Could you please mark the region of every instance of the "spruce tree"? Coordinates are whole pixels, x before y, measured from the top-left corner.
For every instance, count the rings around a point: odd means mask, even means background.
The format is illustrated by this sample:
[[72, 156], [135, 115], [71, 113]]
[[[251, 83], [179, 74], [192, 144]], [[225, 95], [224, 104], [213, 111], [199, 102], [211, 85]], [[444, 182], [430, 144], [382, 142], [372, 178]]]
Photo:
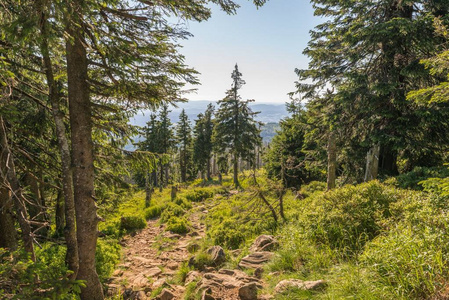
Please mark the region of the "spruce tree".
[[211, 174], [210, 167], [211, 169], [210, 163], [212, 155], [213, 146], [212, 141], [212, 137], [214, 125], [212, 118], [214, 110], [214, 106], [211, 104], [209, 104], [204, 114], [199, 114], [195, 122], [194, 135], [194, 161], [197, 168], [202, 174], [204, 179], [204, 174], [206, 174], [207, 180], [211, 179], [210, 172]]
[[238, 179], [238, 167], [239, 159], [241, 158], [253, 164], [255, 158], [254, 149], [261, 144], [260, 130], [258, 126], [262, 124], [253, 118], [258, 114], [252, 111], [248, 105], [252, 100], [242, 101], [238, 92], [245, 83], [236, 63], [236, 65], [231, 77], [233, 81], [231, 89], [226, 92], [226, 97], [218, 102], [219, 108], [216, 114], [216, 124], [214, 132], [214, 141], [219, 152], [230, 152], [232, 156], [233, 170], [233, 180], [236, 187], [240, 186]]
[[192, 142], [190, 122], [184, 108], [179, 117], [179, 121], [176, 127], [176, 138], [178, 143], [179, 149], [179, 161], [181, 177], [181, 182], [186, 182], [191, 167], [192, 151], [191, 146]]

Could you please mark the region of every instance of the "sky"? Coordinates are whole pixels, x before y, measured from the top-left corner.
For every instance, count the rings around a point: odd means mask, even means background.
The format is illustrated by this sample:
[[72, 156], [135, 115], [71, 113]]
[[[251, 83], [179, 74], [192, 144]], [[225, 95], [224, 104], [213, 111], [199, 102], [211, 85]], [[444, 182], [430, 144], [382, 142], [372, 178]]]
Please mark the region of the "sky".
[[196, 87], [198, 92], [186, 95], [189, 100], [211, 100], [215, 101], [224, 98], [226, 91], [232, 86], [231, 74], [236, 63], [246, 83], [239, 92], [243, 99], [254, 99], [258, 102], [284, 103], [289, 100], [287, 93], [294, 91], [295, 87], [294, 83], [297, 79], [294, 68], [307, 68], [308, 58], [302, 54], [310, 38], [309, 31], [323, 20], [313, 16], [313, 9], [308, 0], [270, 0], [262, 7], [257, 9], [250, 1], [237, 0], [241, 6], [236, 15], [228, 15], [220, 10], [218, 6], [212, 6], [212, 16], [207, 22], [188, 22], [187, 28], [194, 36], [187, 40], [180, 42], [183, 47], [180, 51], [186, 58], [186, 63], [201, 73], [199, 77], [201, 85]]

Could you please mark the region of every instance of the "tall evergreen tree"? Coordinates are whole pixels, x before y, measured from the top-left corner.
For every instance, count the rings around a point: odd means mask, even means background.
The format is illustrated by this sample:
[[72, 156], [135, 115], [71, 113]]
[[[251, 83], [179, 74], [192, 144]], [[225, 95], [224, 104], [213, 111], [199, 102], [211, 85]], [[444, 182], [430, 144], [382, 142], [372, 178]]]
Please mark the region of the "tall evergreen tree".
[[178, 143], [179, 149], [179, 161], [181, 177], [181, 182], [186, 182], [189, 171], [191, 167], [192, 151], [192, 140], [190, 123], [187, 115], [184, 108], [179, 117], [179, 121], [176, 127], [176, 138]]
[[213, 148], [212, 139], [214, 124], [212, 118], [214, 110], [214, 106], [211, 104], [209, 104], [204, 114], [199, 114], [196, 121], [194, 131], [195, 136], [194, 141], [194, 161], [196, 166], [199, 171], [201, 171], [202, 175], [206, 174], [207, 180], [211, 179], [210, 173], [212, 152]]
[[[308, 48], [303, 52], [311, 58], [308, 70], [297, 70], [300, 80], [313, 80], [313, 83], [298, 83], [298, 90], [312, 103], [327, 101], [321, 92], [330, 85], [336, 89], [333, 100], [335, 107], [327, 119], [333, 121], [327, 125], [328, 130], [339, 128], [347, 135], [343, 138], [348, 144], [357, 144], [359, 148], [366, 152], [375, 153], [379, 149], [379, 156], [368, 155], [368, 160], [377, 157], [381, 173], [386, 174], [396, 174], [398, 170], [397, 163], [400, 157], [413, 165], [427, 164], [426, 149], [433, 148], [437, 145], [447, 144], [447, 138], [438, 139], [448, 129], [438, 120], [447, 117], [447, 110], [435, 109], [431, 115], [405, 99], [407, 92], [438, 79], [430, 75], [419, 63], [419, 59], [436, 50], [438, 46], [438, 40], [433, 37], [432, 16], [447, 14], [448, 8], [438, 1], [343, 1], [317, 0], [313, 2], [316, 14], [329, 19], [315, 28]], [[375, 172], [376, 163], [372, 160], [368, 165], [373, 167], [366, 171], [366, 178], [372, 178]], [[429, 139], [423, 140], [416, 132], [424, 130], [430, 132]]]
[[221, 153], [228, 151], [232, 154], [233, 172], [233, 179], [235, 187], [239, 187], [238, 174], [238, 164], [240, 158], [253, 163], [255, 158], [254, 149], [261, 144], [260, 130], [258, 126], [262, 123], [255, 121], [254, 116], [258, 113], [252, 111], [248, 105], [252, 100], [242, 101], [238, 92], [245, 83], [236, 63], [236, 65], [231, 77], [233, 81], [231, 89], [226, 92], [226, 97], [218, 102], [219, 108], [216, 114], [216, 124], [214, 134], [214, 142]]

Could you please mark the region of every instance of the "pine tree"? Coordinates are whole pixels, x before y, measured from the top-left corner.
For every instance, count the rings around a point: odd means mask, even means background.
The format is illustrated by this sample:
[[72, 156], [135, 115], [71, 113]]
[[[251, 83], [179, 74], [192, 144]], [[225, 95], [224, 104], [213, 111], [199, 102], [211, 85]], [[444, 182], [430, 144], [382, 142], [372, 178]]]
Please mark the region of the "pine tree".
[[212, 137], [214, 125], [212, 118], [214, 110], [214, 106], [211, 104], [209, 104], [204, 114], [199, 114], [195, 122], [194, 135], [194, 161], [197, 168], [202, 174], [204, 179], [204, 174], [206, 174], [207, 180], [211, 179], [210, 172], [211, 174], [210, 165], [212, 154], [213, 146], [212, 141]]
[[179, 117], [179, 121], [176, 127], [176, 138], [178, 143], [179, 151], [179, 161], [181, 177], [181, 182], [186, 182], [191, 167], [192, 151], [191, 146], [192, 142], [190, 122], [189, 123], [188, 117], [184, 109], [183, 109]]
[[[304, 53], [311, 58], [308, 70], [297, 70], [300, 80], [309, 80], [313, 83], [298, 83], [298, 91], [309, 100], [309, 106], [321, 106], [329, 101], [321, 94], [329, 85], [336, 89], [332, 99], [334, 109], [330, 112], [326, 112], [329, 122], [326, 126], [328, 131], [337, 129], [345, 135], [339, 138], [350, 148], [372, 153], [377, 152], [376, 148], [380, 147], [379, 164], [379, 171], [384, 174], [397, 174], [399, 158], [409, 162], [410, 166], [427, 164], [426, 150], [437, 145], [447, 144], [447, 138], [441, 139], [436, 138], [446, 131], [445, 125], [436, 120], [448, 117], [446, 111], [436, 109], [430, 114], [410, 102], [406, 101], [406, 94], [410, 91], [438, 79], [430, 75], [418, 62], [425, 54], [437, 50], [439, 41], [434, 38], [434, 30], [431, 24], [432, 14], [447, 14], [447, 7], [441, 6], [439, 2], [417, 1], [346, 1], [314, 0], [316, 14], [329, 18], [326, 22], [316, 27], [312, 34], [312, 39]], [[373, 167], [367, 173], [371, 179], [375, 173], [376, 162], [372, 161], [368, 165]], [[424, 130], [430, 133], [427, 139], [415, 133]], [[352, 160], [363, 156], [357, 153]], [[327, 140], [329, 135], [324, 133], [322, 137]], [[369, 160], [377, 155], [368, 155]]]
[[231, 77], [233, 79], [232, 88], [226, 92], [226, 97], [218, 102], [219, 108], [216, 114], [216, 124], [214, 134], [214, 141], [219, 152], [223, 153], [228, 151], [232, 154], [233, 172], [233, 179], [235, 187], [239, 187], [238, 174], [238, 167], [239, 159], [241, 158], [253, 164], [255, 159], [254, 150], [256, 147], [261, 145], [260, 128], [261, 123], [256, 121], [254, 118], [257, 113], [252, 111], [247, 104], [255, 100], [250, 100], [242, 101], [238, 92], [245, 83], [236, 63], [236, 65]]

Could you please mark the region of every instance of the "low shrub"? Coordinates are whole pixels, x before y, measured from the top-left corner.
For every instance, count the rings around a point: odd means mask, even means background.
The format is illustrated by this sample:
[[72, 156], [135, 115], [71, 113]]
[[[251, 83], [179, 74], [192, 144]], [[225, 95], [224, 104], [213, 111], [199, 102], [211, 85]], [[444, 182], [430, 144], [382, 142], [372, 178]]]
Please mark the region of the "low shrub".
[[441, 167], [416, 167], [411, 171], [407, 173], [399, 175], [395, 179], [393, 183], [397, 186], [401, 188], [408, 189], [422, 190], [423, 188], [420, 183], [421, 182], [430, 178], [440, 178], [449, 177], [449, 170], [446, 165]]
[[226, 249], [236, 249], [240, 247], [244, 243], [246, 239], [245, 235], [245, 231], [242, 229], [237, 221], [230, 218], [214, 226], [208, 230], [208, 235], [213, 241], [215, 245], [219, 245]]
[[198, 270], [203, 270], [206, 268], [204, 267], [209, 267], [214, 266], [214, 262], [210, 254], [208, 254], [205, 250], [200, 252], [193, 257], [189, 260], [189, 266], [194, 268]]
[[300, 190], [299, 193], [304, 197], [308, 197], [315, 193], [316, 192], [322, 192], [326, 190], [326, 186], [327, 187], [325, 182], [317, 181], [312, 181], [306, 185], [303, 185]]
[[168, 221], [170, 218], [175, 217], [180, 217], [184, 215], [185, 214], [185, 210], [180, 206], [172, 202], [169, 202], [166, 206], [162, 213], [160, 217], [160, 222], [164, 223]]
[[337, 249], [341, 252], [343, 256], [351, 256], [360, 252], [363, 248], [367, 241], [371, 240], [380, 233], [387, 220], [391, 215], [390, 204], [407, 195], [393, 187], [387, 186], [382, 184], [377, 181], [372, 181], [355, 186], [350, 185], [324, 193], [313, 194], [303, 202], [302, 210], [299, 214], [298, 224], [303, 230], [306, 237], [318, 244], [329, 245], [332, 249]]
[[145, 228], [146, 224], [145, 219], [139, 216], [122, 216], [120, 220], [120, 229], [129, 232]]
[[120, 254], [121, 248], [116, 239], [98, 239], [97, 242], [95, 262], [97, 272], [99, 276], [101, 282], [105, 282], [112, 274], [116, 266], [120, 259]]
[[185, 218], [181, 217], [172, 216], [167, 222], [166, 230], [174, 233], [183, 234], [189, 232], [189, 223]]
[[192, 208], [192, 205], [189, 200], [182, 196], [179, 196], [175, 198], [173, 202], [178, 205], [187, 210]]
[[184, 196], [188, 201], [195, 202], [200, 202], [205, 200], [214, 196], [214, 189], [212, 188], [196, 188], [185, 193]]
[[79, 280], [72, 281], [67, 278], [67, 268], [65, 264], [65, 247], [53, 243], [47, 242], [41, 248], [35, 247], [36, 263], [31, 260], [29, 254], [24, 251], [11, 252], [0, 247], [0, 299], [52, 299], [71, 300], [76, 299], [81, 287], [84, 286], [84, 282]]
[[144, 211], [145, 219], [147, 220], [159, 217], [162, 213], [165, 208], [165, 206], [163, 205], [156, 205], [149, 207]]
[[[421, 198], [416, 205], [407, 205], [404, 210], [402, 220], [387, 232], [366, 245], [366, 249], [361, 257], [361, 261], [369, 268], [378, 273], [379, 281], [383, 284], [394, 287], [397, 298], [410, 299], [442, 299], [449, 288], [449, 284], [446, 279], [449, 275], [449, 237], [447, 230], [449, 223], [448, 204], [442, 209], [440, 204], [430, 197], [426, 199]], [[414, 203], [418, 199], [411, 199]]]

